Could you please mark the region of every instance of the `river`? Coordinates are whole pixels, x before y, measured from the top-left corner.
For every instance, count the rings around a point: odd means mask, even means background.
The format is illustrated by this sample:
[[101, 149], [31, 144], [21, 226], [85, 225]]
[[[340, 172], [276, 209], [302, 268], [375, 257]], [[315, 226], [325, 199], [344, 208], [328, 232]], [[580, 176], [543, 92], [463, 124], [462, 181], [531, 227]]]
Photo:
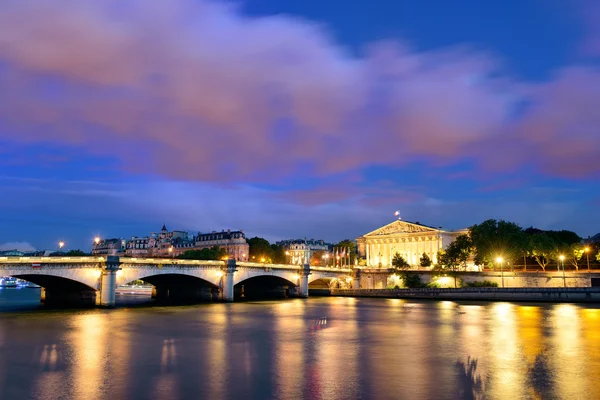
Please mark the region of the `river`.
[[0, 290], [0, 399], [261, 399], [538, 399], [599, 399], [600, 392], [600, 309], [587, 305], [557, 304], [467, 303], [331, 297], [226, 304], [218, 303], [189, 306], [136, 306], [131, 298], [120, 298], [120, 307], [114, 309], [58, 310], [37, 309], [39, 289], [11, 290]]

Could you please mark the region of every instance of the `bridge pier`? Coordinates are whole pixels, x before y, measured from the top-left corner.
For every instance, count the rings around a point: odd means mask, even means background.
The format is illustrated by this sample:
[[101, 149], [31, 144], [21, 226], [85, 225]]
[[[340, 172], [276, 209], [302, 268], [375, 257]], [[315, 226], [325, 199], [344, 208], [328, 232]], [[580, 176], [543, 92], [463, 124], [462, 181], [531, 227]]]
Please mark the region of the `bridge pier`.
[[106, 307], [114, 307], [116, 296], [116, 281], [117, 283], [116, 275], [118, 270], [120, 270], [120, 260], [118, 256], [107, 256], [106, 264], [102, 271], [100, 290], [100, 298], [99, 305]]
[[354, 268], [352, 272], [353, 276], [352, 285], [352, 289], [360, 289], [360, 278], [361, 270], [358, 268]]
[[234, 274], [236, 271], [236, 259], [229, 259], [221, 269], [222, 273], [222, 287], [221, 300], [227, 302], [234, 302]]
[[298, 297], [304, 298], [308, 298], [309, 294], [308, 280], [310, 273], [310, 264], [309, 263], [303, 265], [299, 272]]

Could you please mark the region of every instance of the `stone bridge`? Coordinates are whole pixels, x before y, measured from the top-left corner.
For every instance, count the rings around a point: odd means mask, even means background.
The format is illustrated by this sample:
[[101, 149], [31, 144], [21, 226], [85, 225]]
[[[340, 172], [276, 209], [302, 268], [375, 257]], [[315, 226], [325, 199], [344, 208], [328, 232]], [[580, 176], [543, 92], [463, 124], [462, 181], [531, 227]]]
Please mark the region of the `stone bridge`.
[[238, 262], [234, 260], [216, 261], [206, 261], [148, 258], [122, 258], [114, 256], [100, 257], [0, 257], [0, 276], [11, 276], [29, 281], [42, 287], [42, 303], [78, 303], [114, 306], [117, 287], [138, 279], [153, 284], [153, 296], [159, 299], [215, 300], [230, 301], [243, 296], [249, 298], [275, 294], [287, 296], [308, 297], [309, 287], [321, 287], [352, 288], [355, 281], [352, 270], [329, 267], [312, 267], [307, 264], [301, 266], [293, 265]]

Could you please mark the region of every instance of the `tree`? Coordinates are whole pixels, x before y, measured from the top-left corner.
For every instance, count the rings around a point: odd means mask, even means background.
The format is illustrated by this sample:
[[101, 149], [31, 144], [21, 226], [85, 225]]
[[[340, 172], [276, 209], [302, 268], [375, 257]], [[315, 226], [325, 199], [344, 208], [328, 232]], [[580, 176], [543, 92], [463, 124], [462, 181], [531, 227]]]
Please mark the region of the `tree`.
[[514, 223], [501, 220], [489, 219], [477, 225], [473, 225], [469, 230], [469, 235], [471, 239], [475, 255], [475, 264], [480, 265], [486, 265], [494, 262], [495, 259], [500, 256], [507, 260], [513, 261], [521, 256], [526, 243], [526, 236], [521, 227]]
[[584, 248], [586, 248], [580, 243], [575, 243], [570, 246], [570, 250], [569, 254], [571, 255], [570, 260], [570, 261], [577, 271], [579, 267], [578, 263], [579, 261], [583, 256], [585, 252]]
[[562, 230], [558, 231], [548, 230], [550, 231], [543, 231], [551, 238], [552, 238], [555, 243], [560, 246], [563, 245], [569, 246], [574, 244], [578, 244], [581, 242], [581, 238], [574, 232], [566, 230]]
[[457, 237], [454, 241], [449, 244], [446, 250], [446, 256], [450, 260], [452, 265], [458, 265], [462, 264], [464, 269], [466, 270], [468, 260], [472, 252], [473, 246], [471, 239], [468, 235], [462, 234]]
[[438, 263], [434, 269], [437, 274], [448, 275], [454, 278], [455, 287], [457, 287], [457, 279], [458, 275], [457, 268], [459, 266], [460, 262], [456, 256], [456, 252], [450, 254], [445, 250], [440, 250], [437, 257], [438, 259]]
[[183, 253], [178, 257], [179, 259], [200, 260], [221, 260], [229, 255], [225, 249], [218, 246], [214, 246], [210, 248], [206, 248], [198, 250], [188, 250]]
[[432, 265], [432, 261], [430, 257], [425, 253], [424, 252], [420, 258], [420, 266], [426, 268], [426, 267], [430, 267]]
[[71, 250], [67, 252], [64, 252], [60, 251], [51, 253], [49, 256], [60, 256], [75, 257], [88, 256], [91, 254], [81, 251], [83, 250], [77, 249], [75, 250]]
[[273, 257], [274, 253], [269, 242], [266, 239], [258, 237], [254, 237], [246, 241], [249, 245], [249, 257], [250, 261], [259, 262], [272, 262]]
[[405, 270], [410, 268], [409, 264], [399, 253], [395, 253], [392, 260], [392, 265], [394, 269], [401, 270]]
[[537, 233], [532, 235], [529, 239], [530, 247], [530, 255], [533, 256], [538, 264], [542, 268], [543, 272], [551, 259], [555, 258], [556, 254], [556, 245], [554, 241], [548, 236], [544, 233]]
[[311, 253], [310, 265], [319, 266], [323, 263], [323, 257], [325, 253], [325, 251], [321, 250], [317, 250]]
[[272, 257], [272, 262], [276, 264], [287, 264], [288, 260], [286, 256], [286, 251], [284, 246], [280, 245], [273, 244], [271, 245]]

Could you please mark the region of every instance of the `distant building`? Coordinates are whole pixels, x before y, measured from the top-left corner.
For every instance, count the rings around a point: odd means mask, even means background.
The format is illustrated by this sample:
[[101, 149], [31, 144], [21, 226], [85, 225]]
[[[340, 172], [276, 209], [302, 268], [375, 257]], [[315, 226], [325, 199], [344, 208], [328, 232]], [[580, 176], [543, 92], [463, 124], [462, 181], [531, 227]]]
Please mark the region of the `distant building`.
[[239, 261], [247, 261], [249, 256], [249, 246], [243, 231], [230, 231], [229, 229], [226, 231], [218, 232], [214, 231], [210, 233], [198, 233], [194, 238], [194, 249], [210, 248], [216, 246], [223, 248], [227, 251], [229, 257]]
[[126, 250], [127, 242], [126, 240], [117, 238], [110, 239], [104, 239], [100, 240], [92, 246], [91, 254], [100, 256], [109, 255], [124, 255]]
[[276, 245], [282, 246], [285, 249], [289, 264], [298, 265], [309, 263], [314, 252], [318, 251], [322, 251], [327, 253], [332, 245], [321, 240], [309, 239], [311, 240], [301, 239], [292, 239], [276, 242]]
[[395, 253], [399, 254], [412, 266], [418, 267], [422, 253], [427, 254], [435, 265], [437, 261], [438, 252], [444, 249], [460, 235], [468, 232], [467, 230], [449, 231], [420, 224], [406, 221], [397, 220], [391, 223], [356, 239], [359, 256], [365, 259], [368, 267], [390, 268]]
[[24, 256], [25, 254], [25, 253], [16, 249], [12, 249], [14, 250], [6, 250], [0, 251], [0, 256]]
[[249, 247], [243, 231], [231, 231], [231, 230], [192, 235], [184, 231], [168, 231], [164, 224], [159, 233], [153, 233], [149, 236], [140, 238], [138, 237], [133, 237], [125, 243], [124, 252], [126, 256], [133, 257], [176, 257], [184, 253], [189, 250], [200, 250], [217, 246], [226, 250], [229, 257], [241, 261], [248, 261]]
[[126, 245], [125, 256], [130, 257], [148, 257], [148, 245], [149, 237], [141, 237], [143, 238], [136, 237], [132, 237], [131, 239], [126, 241]]

